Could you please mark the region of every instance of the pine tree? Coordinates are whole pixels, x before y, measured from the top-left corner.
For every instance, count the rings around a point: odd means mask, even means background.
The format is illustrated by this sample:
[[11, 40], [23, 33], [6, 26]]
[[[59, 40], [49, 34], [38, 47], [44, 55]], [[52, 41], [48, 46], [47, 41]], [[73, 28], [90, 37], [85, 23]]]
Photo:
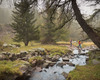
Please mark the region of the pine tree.
[[28, 43], [33, 40], [38, 40], [39, 38], [39, 34], [38, 27], [35, 26], [35, 22], [36, 20], [34, 14], [35, 16], [35, 14], [32, 9], [33, 9], [30, 3], [31, 3], [32, 0], [21, 0], [20, 2], [16, 3], [15, 4], [15, 11], [13, 11], [13, 16], [12, 14], [13, 18], [14, 23], [13, 21], [11, 25], [15, 32], [15, 36], [14, 40], [16, 41], [20, 41], [24, 42], [25, 46], [28, 46]]
[[[57, 19], [58, 13], [56, 13], [52, 16], [52, 20], [51, 22], [51, 17], [52, 13], [55, 8], [54, 6], [45, 12], [45, 16], [43, 17], [44, 19], [44, 25], [42, 25], [41, 30], [41, 42], [44, 44], [54, 44], [58, 41], [64, 40], [63, 41], [69, 40], [67, 39], [68, 37], [68, 33], [66, 29], [65, 28], [57, 30], [55, 30], [58, 26], [59, 24], [60, 26], [60, 22], [57, 22]], [[48, 1], [46, 3], [46, 7], [47, 9], [50, 5]]]

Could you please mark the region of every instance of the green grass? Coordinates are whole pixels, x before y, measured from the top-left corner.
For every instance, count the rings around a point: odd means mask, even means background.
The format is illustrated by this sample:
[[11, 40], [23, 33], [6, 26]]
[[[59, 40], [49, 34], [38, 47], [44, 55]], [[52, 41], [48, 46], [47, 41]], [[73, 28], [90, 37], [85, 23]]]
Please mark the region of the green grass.
[[[21, 47], [17, 48], [8, 47], [3, 49], [4, 50], [0, 52], [7, 52], [16, 53], [20, 53], [22, 51], [27, 51], [37, 48], [44, 48], [45, 49], [47, 54], [52, 54], [50, 53], [57, 54], [66, 54], [68, 50], [66, 46], [52, 45], [45, 45], [38, 43], [34, 42], [30, 42], [29, 45], [30, 46], [24, 46], [23, 43], [20, 43]], [[13, 44], [15, 44], [14, 42]], [[18, 44], [18, 43], [17, 42], [17, 44]]]
[[96, 51], [94, 55], [94, 52], [90, 51], [89, 54], [90, 57], [87, 65], [83, 66], [77, 66], [75, 70], [71, 71], [68, 76], [67, 80], [100, 80], [100, 64], [94, 65], [92, 64], [92, 60], [95, 59], [97, 60], [97, 56], [100, 56], [100, 51]]
[[[70, 78], [70, 80], [100, 80], [100, 64], [96, 65], [91, 65], [81, 66], [77, 66], [76, 69], [69, 73], [68, 78]], [[67, 80], [68, 80], [68, 79], [67, 78]]]
[[7, 60], [3, 61], [0, 61], [0, 79], [2, 80], [3, 79], [8, 80], [8, 78], [12, 78], [12, 77], [17, 75], [21, 76], [22, 74], [21, 70], [20, 72], [20, 67], [24, 65], [22, 64], [28, 64], [26, 62], [17, 60], [18, 61], [12, 61], [14, 62], [10, 61], [5, 61]]
[[39, 56], [35, 56], [37, 57], [31, 57], [29, 60], [30, 63], [35, 60], [42, 60], [43, 58]]

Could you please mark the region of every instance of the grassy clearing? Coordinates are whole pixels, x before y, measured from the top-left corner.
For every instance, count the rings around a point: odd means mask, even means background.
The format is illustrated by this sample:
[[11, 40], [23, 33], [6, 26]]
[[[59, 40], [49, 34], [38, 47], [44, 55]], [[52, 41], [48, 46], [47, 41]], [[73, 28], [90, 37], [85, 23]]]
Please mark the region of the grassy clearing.
[[[24, 44], [23, 43], [19, 43], [20, 45], [22, 46], [18, 48], [14, 48], [10, 47], [4, 48], [4, 50], [0, 52], [7, 52], [16, 53], [20, 53], [22, 51], [26, 51], [31, 50], [37, 48], [44, 48], [47, 52], [47, 54], [52, 54], [50, 53], [57, 54], [61, 53], [60, 54], [62, 53], [63, 54], [67, 53], [68, 50], [66, 46], [52, 45], [45, 45], [38, 43], [34, 42], [30, 42], [28, 46], [24, 46]], [[14, 43], [14, 42], [11, 44], [18, 44], [18, 43]]]
[[[92, 42], [82, 42], [82, 47], [84, 47], [94, 45], [94, 43]], [[70, 45], [70, 42], [59, 41], [58, 43], [57, 41], [57, 44], [68, 45]], [[75, 42], [75, 40], [72, 44], [74, 45], [72, 46], [78, 46], [78, 41]]]

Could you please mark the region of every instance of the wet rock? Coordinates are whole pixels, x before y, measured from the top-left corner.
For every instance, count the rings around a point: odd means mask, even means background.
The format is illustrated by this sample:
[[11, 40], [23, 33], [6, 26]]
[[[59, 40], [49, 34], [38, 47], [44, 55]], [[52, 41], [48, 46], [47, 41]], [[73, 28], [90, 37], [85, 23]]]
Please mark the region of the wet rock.
[[69, 75], [65, 72], [63, 72], [62, 74], [66, 79], [68, 76]]
[[48, 72], [46, 70], [43, 71]]
[[80, 53], [80, 55], [86, 55], [86, 53]]
[[70, 62], [66, 63], [70, 66], [74, 66], [76, 65]]
[[48, 68], [49, 67], [49, 63], [44, 63], [42, 67], [44, 68]]
[[67, 57], [62, 58], [63, 61], [69, 61], [69, 58]]
[[53, 66], [57, 63], [55, 62], [51, 62], [53, 61], [46, 60], [45, 65], [43, 65], [47, 67], [46, 68], [50, 66]]
[[42, 68], [40, 67], [36, 67], [36, 71], [41, 72], [42, 70]]
[[52, 62], [57, 62], [59, 58], [58, 56], [53, 56], [52, 60], [51, 58]]
[[67, 64], [64, 62], [60, 62], [62, 63], [58, 63], [56, 66], [62, 67]]
[[85, 59], [87, 60], [85, 61], [89, 61], [89, 57]]
[[48, 56], [46, 56], [46, 59], [50, 61], [52, 61], [52, 56], [51, 58], [48, 54]]
[[57, 72], [54, 72], [55, 75]]

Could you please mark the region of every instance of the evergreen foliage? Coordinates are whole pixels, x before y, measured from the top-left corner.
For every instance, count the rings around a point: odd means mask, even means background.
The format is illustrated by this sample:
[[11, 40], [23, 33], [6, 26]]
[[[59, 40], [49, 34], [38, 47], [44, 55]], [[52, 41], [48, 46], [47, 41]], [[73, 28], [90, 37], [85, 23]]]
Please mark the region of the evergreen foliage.
[[15, 11], [13, 11], [13, 17], [14, 23], [13, 21], [11, 25], [12, 27], [15, 31], [15, 36], [14, 40], [16, 41], [20, 41], [24, 42], [25, 46], [27, 46], [29, 42], [30, 41], [34, 40], [38, 40], [39, 38], [39, 34], [38, 27], [35, 26], [35, 24], [36, 20], [34, 14], [36, 14], [32, 11], [35, 11], [32, 6], [32, 4], [30, 4], [32, 0], [21, 0], [20, 2], [16, 3], [15, 4]]
[[[57, 30], [56, 29], [60, 24], [59, 23], [61, 22], [57, 22], [58, 17], [56, 17], [60, 14], [56, 13], [58, 12], [54, 13], [53, 17], [52, 15], [52, 21], [51, 19], [52, 11], [55, 9], [54, 6], [48, 10], [44, 13], [45, 17], [43, 17], [44, 21], [44, 23], [41, 28], [41, 42], [44, 44], [54, 44], [58, 41], [62, 41], [60, 40], [65, 41], [66, 41], [68, 37], [68, 32], [66, 28], [64, 28]], [[45, 8], [46, 7], [47, 9], [50, 5], [48, 1], [47, 0]]]

